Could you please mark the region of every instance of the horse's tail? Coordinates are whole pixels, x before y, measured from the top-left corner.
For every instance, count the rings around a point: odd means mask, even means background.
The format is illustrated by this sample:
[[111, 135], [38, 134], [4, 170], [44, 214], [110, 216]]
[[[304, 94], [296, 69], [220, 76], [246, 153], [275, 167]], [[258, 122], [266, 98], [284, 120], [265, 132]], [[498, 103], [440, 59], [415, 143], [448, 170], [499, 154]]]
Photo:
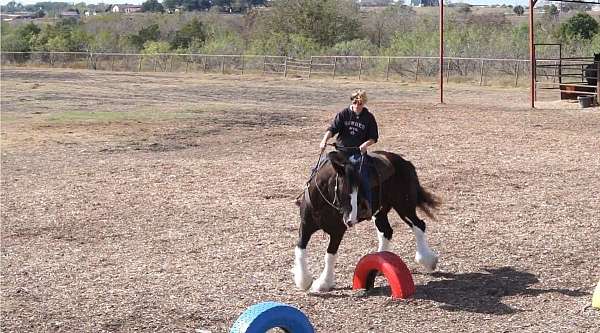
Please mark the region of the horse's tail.
[[[406, 160], [400, 155], [393, 153], [381, 151], [374, 152], [385, 156], [394, 166], [395, 172], [399, 177], [397, 181], [399, 182], [401, 188], [405, 191], [402, 195], [408, 195], [411, 205], [415, 203], [414, 199], [416, 193], [416, 206], [420, 208], [428, 217], [435, 219], [435, 218], [431, 210], [436, 208], [441, 204], [441, 200], [436, 196], [421, 186], [414, 166], [411, 162]], [[405, 189], [404, 185], [408, 186]]]
[[433, 219], [435, 218], [431, 210], [437, 208], [441, 204], [441, 200], [430, 192], [426, 190], [426, 189], [422, 187], [417, 178], [417, 206], [429, 217]]

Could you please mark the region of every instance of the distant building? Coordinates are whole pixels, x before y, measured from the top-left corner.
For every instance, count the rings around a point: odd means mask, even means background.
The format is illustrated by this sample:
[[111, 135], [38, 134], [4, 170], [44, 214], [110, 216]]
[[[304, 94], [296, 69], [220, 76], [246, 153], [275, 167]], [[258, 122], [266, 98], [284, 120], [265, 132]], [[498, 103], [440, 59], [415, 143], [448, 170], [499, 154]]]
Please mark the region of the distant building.
[[138, 5], [124, 4], [116, 4], [111, 7], [110, 11], [114, 13], [125, 13], [129, 14], [131, 13], [142, 12], [142, 6]]
[[75, 10], [68, 10], [60, 13], [60, 17], [65, 18], [72, 18], [79, 19], [80, 17], [80, 13]]
[[361, 6], [371, 6], [376, 7], [387, 6], [394, 2], [391, 0], [358, 0], [358, 4]]
[[23, 12], [17, 12], [9, 14], [1, 13], [0, 15], [0, 19], [3, 21], [10, 21], [22, 19], [33, 19], [37, 17], [37, 13]]
[[435, 6], [435, 7], [439, 6], [439, 1], [437, 0], [411, 0], [411, 6], [418, 7], [431, 7]]

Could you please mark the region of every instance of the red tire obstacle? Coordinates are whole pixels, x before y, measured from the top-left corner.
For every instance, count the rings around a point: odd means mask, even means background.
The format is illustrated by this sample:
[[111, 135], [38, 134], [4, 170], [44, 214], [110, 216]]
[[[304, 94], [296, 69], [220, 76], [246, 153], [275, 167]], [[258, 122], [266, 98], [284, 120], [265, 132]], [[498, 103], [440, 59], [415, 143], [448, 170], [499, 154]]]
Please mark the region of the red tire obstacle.
[[410, 297], [414, 294], [416, 290], [411, 273], [403, 261], [395, 253], [385, 251], [366, 255], [359, 261], [355, 269], [353, 280], [353, 289], [372, 289], [378, 272], [382, 273], [388, 281], [392, 292], [392, 298], [396, 298], [405, 299]]

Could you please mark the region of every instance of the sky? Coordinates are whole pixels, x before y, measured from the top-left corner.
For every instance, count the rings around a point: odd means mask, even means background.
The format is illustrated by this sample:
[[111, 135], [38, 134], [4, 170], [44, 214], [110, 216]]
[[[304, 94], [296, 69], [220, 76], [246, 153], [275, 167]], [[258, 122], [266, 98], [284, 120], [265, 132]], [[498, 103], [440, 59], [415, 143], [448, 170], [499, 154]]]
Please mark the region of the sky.
[[[487, 5], [496, 4], [519, 5], [527, 5], [529, 0], [461, 0], [463, 1], [455, 0], [451, 0], [453, 3], [464, 2], [474, 5]], [[87, 1], [83, 0], [84, 1], [75, 1], [75, 3], [81, 2], [85, 2], [87, 4], [95, 4], [99, 2], [110, 3], [121, 3], [136, 4], [140, 4], [146, 0], [99, 0], [91, 0]], [[24, 5], [33, 4], [44, 0], [15, 0], [15, 1]], [[5, 5], [12, 0], [0, 0], [0, 4]], [[58, 2], [72, 2], [70, 1], [55, 1]], [[409, 0], [405, 0], [405, 3], [409, 3]], [[158, 1], [162, 2], [161, 0]]]

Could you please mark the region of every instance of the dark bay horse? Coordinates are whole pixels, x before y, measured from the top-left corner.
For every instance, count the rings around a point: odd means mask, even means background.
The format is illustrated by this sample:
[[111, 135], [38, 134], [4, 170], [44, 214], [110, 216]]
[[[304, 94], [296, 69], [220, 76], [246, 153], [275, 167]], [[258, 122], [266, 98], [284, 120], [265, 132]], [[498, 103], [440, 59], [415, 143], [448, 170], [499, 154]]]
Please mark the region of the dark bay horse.
[[[320, 292], [331, 290], [335, 284], [335, 275], [334, 268], [339, 246], [346, 231], [350, 226], [368, 218], [365, 213], [367, 206], [365, 196], [360, 188], [359, 174], [342, 153], [333, 151], [328, 154], [328, 161], [321, 166], [308, 183], [304, 193], [296, 202], [300, 209], [301, 224], [299, 230], [299, 238], [295, 251], [295, 261], [293, 271], [295, 284], [299, 289]], [[371, 158], [377, 158], [387, 166], [387, 178], [381, 177], [382, 171], [371, 172], [380, 180], [372, 181], [372, 198], [374, 214], [373, 219], [377, 229], [379, 243], [378, 251], [387, 251], [393, 232], [387, 216], [390, 210], [394, 209], [415, 234], [416, 240], [416, 250], [415, 261], [422, 265], [428, 271], [435, 270], [439, 257], [428, 247], [425, 233], [426, 223], [417, 216], [416, 209], [418, 207], [432, 218], [430, 208], [435, 208], [440, 202], [420, 185], [414, 166], [397, 154], [381, 151], [370, 153]], [[325, 258], [325, 266], [320, 276], [314, 281], [307, 267], [307, 245], [312, 235], [318, 230], [322, 230], [330, 236], [329, 244]]]

